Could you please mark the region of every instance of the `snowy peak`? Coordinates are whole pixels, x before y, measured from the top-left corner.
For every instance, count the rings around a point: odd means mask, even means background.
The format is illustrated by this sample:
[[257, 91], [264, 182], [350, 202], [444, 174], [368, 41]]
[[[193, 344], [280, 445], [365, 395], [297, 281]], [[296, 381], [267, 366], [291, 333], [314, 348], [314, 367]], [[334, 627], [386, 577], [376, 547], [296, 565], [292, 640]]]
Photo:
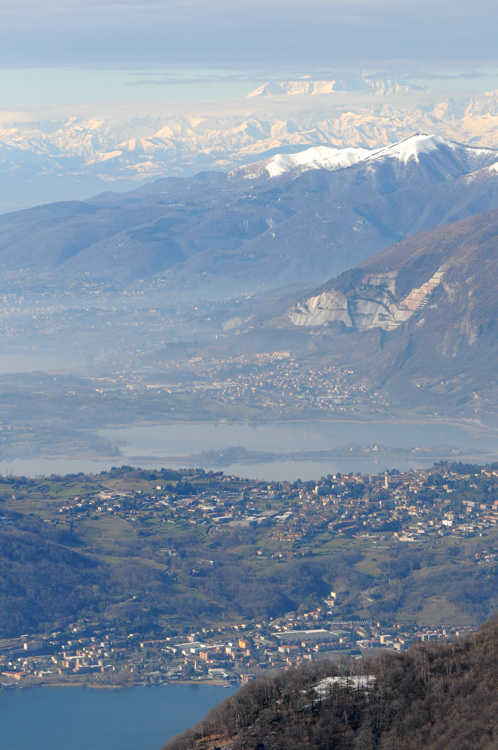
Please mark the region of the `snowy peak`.
[[429, 135], [418, 133], [410, 137], [394, 144], [372, 151], [369, 158], [382, 158], [386, 157], [396, 159], [405, 164], [412, 160], [419, 161], [421, 156], [431, 154], [440, 151], [452, 151], [456, 153], [465, 153], [469, 156], [478, 156], [493, 153], [490, 149], [470, 147], [441, 137], [434, 134]]
[[393, 76], [380, 74], [374, 75], [366, 74], [350, 75], [332, 74], [330, 78], [324, 79], [314, 79], [310, 76], [304, 76], [297, 80], [281, 82], [266, 82], [249, 93], [246, 98], [271, 96], [326, 95], [341, 92], [356, 92], [381, 96], [389, 96], [394, 94], [409, 93], [419, 88], [398, 82]]
[[435, 157], [442, 162], [447, 161], [452, 164], [460, 163], [462, 173], [471, 172], [485, 167], [489, 167], [496, 162], [497, 152], [491, 149], [469, 147], [440, 137], [436, 135], [416, 134], [404, 140], [378, 149], [351, 148], [339, 149], [325, 146], [313, 147], [301, 152], [290, 154], [279, 154], [264, 160], [234, 170], [230, 173], [230, 177], [241, 176], [246, 179], [273, 178], [289, 173], [294, 176], [310, 170], [320, 169], [331, 171], [348, 168], [362, 163], [368, 166], [376, 162], [389, 160], [404, 166], [410, 163], [419, 163], [422, 157]]
[[338, 149], [322, 146], [318, 147], [313, 147], [297, 154], [285, 155], [277, 155], [270, 160], [266, 168], [271, 177], [277, 176], [291, 170], [298, 169], [305, 171], [311, 169], [322, 169], [333, 170], [348, 167], [361, 161], [370, 152], [366, 149], [349, 148], [343, 149]]
[[375, 159], [387, 157], [396, 159], [406, 165], [412, 158], [417, 162], [422, 154], [429, 154], [435, 152], [442, 146], [453, 147], [457, 147], [457, 145], [443, 139], [436, 135], [416, 134], [398, 143], [396, 143], [370, 152], [369, 159]]
[[429, 135], [419, 133], [399, 142], [386, 147], [374, 150], [365, 160], [366, 166], [373, 166], [373, 162], [389, 162], [394, 166], [405, 168], [409, 165], [424, 166], [437, 170], [441, 175], [452, 176], [472, 175], [484, 168], [490, 167], [497, 159], [497, 151], [493, 149], [468, 146], [433, 134]]
[[252, 98], [265, 96], [284, 95], [290, 96], [303, 95], [329, 94], [344, 89], [334, 80], [308, 80], [304, 80], [281, 82], [267, 82], [254, 90], [247, 95], [247, 98]]

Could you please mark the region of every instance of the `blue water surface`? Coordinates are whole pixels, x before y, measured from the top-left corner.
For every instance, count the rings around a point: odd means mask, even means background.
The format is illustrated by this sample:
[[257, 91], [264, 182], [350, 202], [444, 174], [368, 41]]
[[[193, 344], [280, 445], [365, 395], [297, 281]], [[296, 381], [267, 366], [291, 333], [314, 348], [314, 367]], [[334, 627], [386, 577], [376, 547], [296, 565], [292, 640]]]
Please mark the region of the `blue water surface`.
[[38, 750], [157, 750], [170, 738], [198, 721], [215, 705], [233, 693], [235, 689], [208, 685], [165, 685], [161, 686], [143, 686], [124, 689], [56, 688], [51, 687], [7, 690], [0, 692], [0, 745], [3, 750], [27, 750], [32, 747]]

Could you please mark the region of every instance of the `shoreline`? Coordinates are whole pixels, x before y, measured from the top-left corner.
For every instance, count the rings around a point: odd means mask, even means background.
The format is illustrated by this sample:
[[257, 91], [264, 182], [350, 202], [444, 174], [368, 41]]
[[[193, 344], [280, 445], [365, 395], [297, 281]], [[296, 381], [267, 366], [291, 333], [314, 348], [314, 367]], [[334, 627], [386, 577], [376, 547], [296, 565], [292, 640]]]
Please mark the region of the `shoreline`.
[[166, 681], [158, 683], [154, 683], [136, 682], [128, 684], [118, 684], [114, 685], [110, 684], [77, 682], [43, 682], [32, 684], [22, 684], [18, 682], [0, 685], [0, 693], [6, 690], [16, 690], [20, 689], [25, 690], [45, 688], [86, 688], [90, 690], [123, 690], [141, 687], [161, 687], [173, 685], [198, 685], [220, 687], [232, 687], [231, 683], [221, 679], [214, 679], [188, 680], [180, 680]]
[[54, 454], [45, 454], [41, 456], [21, 457], [0, 459], [0, 463], [8, 464], [17, 461], [85, 461], [99, 463], [107, 462], [112, 463], [118, 468], [131, 462], [134, 468], [140, 469], [159, 464], [161, 468], [204, 468], [209, 464], [221, 471], [235, 465], [253, 466], [258, 464], [295, 462], [310, 463], [328, 463], [332, 461], [400, 461], [433, 462], [442, 460], [470, 462], [483, 465], [498, 460], [498, 452], [487, 452], [479, 453], [469, 452], [452, 454], [443, 452], [429, 453], [428, 448], [426, 452], [415, 454], [407, 452], [391, 453], [382, 451], [366, 453], [328, 453], [318, 452], [314, 454], [306, 452], [301, 453], [277, 453], [266, 456], [238, 457], [234, 461], [204, 457], [195, 454], [182, 456], [121, 455], [117, 456], [98, 456]]

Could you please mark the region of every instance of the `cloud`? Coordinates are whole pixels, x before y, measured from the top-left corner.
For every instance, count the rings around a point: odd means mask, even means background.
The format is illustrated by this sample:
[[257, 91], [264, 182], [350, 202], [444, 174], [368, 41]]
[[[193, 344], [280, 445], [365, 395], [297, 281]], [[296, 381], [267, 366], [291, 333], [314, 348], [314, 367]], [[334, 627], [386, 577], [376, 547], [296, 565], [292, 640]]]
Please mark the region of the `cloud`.
[[241, 74], [200, 74], [193, 76], [185, 75], [181, 76], [170, 74], [166, 74], [162, 71], [161, 73], [148, 73], [147, 78], [138, 78], [126, 84], [128, 86], [183, 86], [191, 84], [197, 85], [200, 84], [217, 83], [215, 84], [249, 82], [254, 83], [254, 76]]
[[[483, 70], [466, 70], [462, 71], [449, 72], [427, 71], [424, 74], [424, 80], [430, 82], [431, 80], [440, 81], [446, 81], [450, 82], [457, 81], [477, 81], [489, 77], [489, 73]], [[406, 77], [409, 80], [417, 77], [417, 75], [408, 73]]]
[[492, 64], [498, 61], [495, 29], [498, 18], [498, 5], [490, 0], [456, 0], [450, 5], [439, 0], [286, 0], [139, 0], [15, 0], [3, 0], [0, 12], [0, 64], [3, 68], [38, 66], [139, 67], [198, 66], [232, 68], [269, 68], [307, 70], [316, 66], [386, 65], [403, 62], [420, 65]]

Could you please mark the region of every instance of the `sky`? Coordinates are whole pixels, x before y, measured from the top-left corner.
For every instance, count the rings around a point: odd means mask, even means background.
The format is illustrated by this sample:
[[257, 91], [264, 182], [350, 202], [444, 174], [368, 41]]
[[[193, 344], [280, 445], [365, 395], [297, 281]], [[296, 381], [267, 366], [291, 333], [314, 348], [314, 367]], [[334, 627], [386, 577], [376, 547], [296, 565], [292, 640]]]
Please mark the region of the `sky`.
[[0, 0], [0, 108], [93, 102], [156, 101], [187, 98], [192, 99], [243, 96], [264, 80], [290, 78], [305, 74], [328, 76], [333, 69], [372, 68], [397, 72], [447, 89], [498, 88], [498, 46], [496, 40], [498, 5], [495, 0], [455, 0], [451, 3], [435, 0], [164, 0]]

